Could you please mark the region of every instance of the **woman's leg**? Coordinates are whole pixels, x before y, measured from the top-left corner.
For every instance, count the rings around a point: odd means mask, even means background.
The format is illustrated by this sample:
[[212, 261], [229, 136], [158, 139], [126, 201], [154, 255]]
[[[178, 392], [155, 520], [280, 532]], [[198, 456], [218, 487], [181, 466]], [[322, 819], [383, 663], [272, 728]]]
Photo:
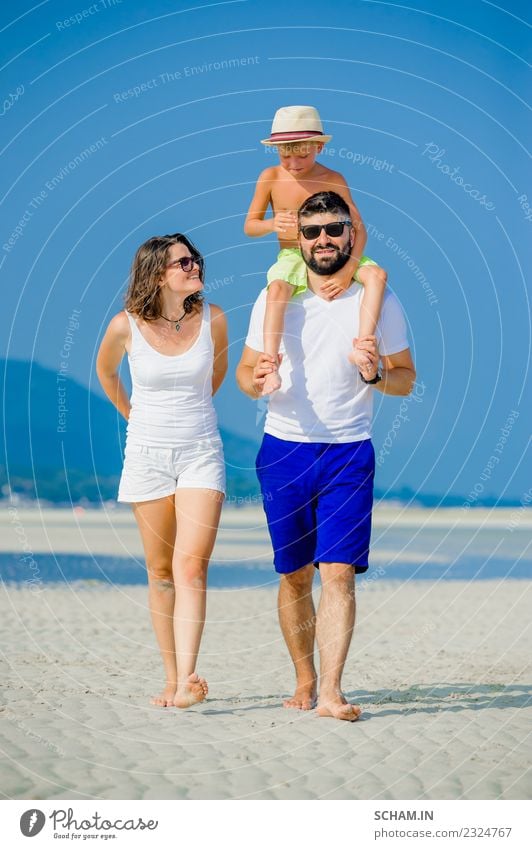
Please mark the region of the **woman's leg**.
[[177, 685], [177, 673], [173, 624], [175, 601], [175, 591], [173, 579], [172, 562], [176, 531], [174, 495], [152, 501], [134, 503], [133, 510], [141, 535], [148, 572], [149, 604], [153, 626], [163, 662], [166, 676], [166, 684], [160, 695], [151, 699], [152, 703], [161, 706], [173, 706]]
[[207, 693], [207, 685], [204, 679], [198, 677], [195, 671], [197, 658], [205, 620], [206, 602], [207, 569], [217, 533], [223, 499], [223, 493], [210, 489], [182, 488], [175, 491], [176, 535], [173, 562], [173, 571], [176, 594], [174, 625], [178, 678], [178, 687], [174, 703], [177, 707], [186, 707], [204, 699]]

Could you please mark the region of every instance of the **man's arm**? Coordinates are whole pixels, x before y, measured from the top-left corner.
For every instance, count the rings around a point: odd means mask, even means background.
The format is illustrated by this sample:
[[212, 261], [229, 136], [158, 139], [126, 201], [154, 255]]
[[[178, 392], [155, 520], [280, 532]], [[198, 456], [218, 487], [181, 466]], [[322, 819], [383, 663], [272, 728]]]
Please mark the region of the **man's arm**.
[[244, 345], [241, 360], [236, 370], [236, 377], [237, 383], [242, 392], [255, 400], [260, 398], [266, 375], [274, 371], [276, 366], [275, 359], [270, 355], [256, 351]]
[[409, 348], [392, 355], [386, 356], [382, 356], [382, 381], [375, 385], [376, 389], [384, 394], [400, 396], [406, 396], [411, 393], [416, 377], [416, 372]]

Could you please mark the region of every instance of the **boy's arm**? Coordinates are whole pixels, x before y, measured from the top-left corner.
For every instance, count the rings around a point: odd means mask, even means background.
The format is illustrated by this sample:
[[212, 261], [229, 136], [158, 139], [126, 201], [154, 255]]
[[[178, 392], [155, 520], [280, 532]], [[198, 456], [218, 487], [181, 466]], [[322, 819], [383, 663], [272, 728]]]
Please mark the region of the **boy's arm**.
[[367, 232], [358, 209], [351, 196], [349, 188], [345, 180], [341, 174], [335, 173], [334, 178], [335, 190], [346, 202], [349, 206], [352, 224], [355, 231], [355, 239], [352, 257], [345, 267], [345, 280], [342, 272], [342, 279], [346, 284], [345, 289], [349, 286], [356, 272], [367, 241]]
[[[297, 227], [297, 220], [294, 213], [285, 210], [275, 213], [272, 202], [272, 188], [275, 177], [275, 169], [269, 167], [261, 173], [257, 182], [254, 195], [247, 214], [244, 226], [244, 232], [251, 237], [259, 237], [273, 233], [281, 235]], [[265, 216], [271, 204], [274, 213], [273, 217], [266, 219]]]
[[264, 219], [271, 202], [272, 168], [267, 168], [259, 175], [254, 194], [246, 218], [244, 226], [244, 231], [248, 236], [255, 237], [259, 237], [274, 232], [273, 222], [274, 218]]

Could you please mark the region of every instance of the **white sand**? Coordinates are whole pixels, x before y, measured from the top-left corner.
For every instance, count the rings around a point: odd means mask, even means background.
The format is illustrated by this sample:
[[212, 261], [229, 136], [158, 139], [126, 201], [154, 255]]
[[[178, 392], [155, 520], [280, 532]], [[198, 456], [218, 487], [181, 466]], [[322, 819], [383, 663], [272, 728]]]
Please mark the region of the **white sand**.
[[1, 623], [4, 658], [0, 792], [10, 798], [189, 799], [219, 798], [530, 799], [532, 784], [527, 737], [532, 726], [531, 679], [529, 658], [531, 581], [427, 582], [400, 583], [375, 583], [360, 591], [357, 628], [344, 679], [346, 691], [361, 703], [365, 711], [359, 723], [349, 724], [281, 708], [281, 695], [289, 692], [293, 675], [277, 624], [273, 589], [210, 591], [208, 618], [199, 671], [210, 680], [209, 701], [186, 712], [152, 707], [147, 700], [161, 683], [161, 666], [151, 630], [144, 587], [102, 588], [77, 584], [34, 593], [27, 587], [2, 591]]

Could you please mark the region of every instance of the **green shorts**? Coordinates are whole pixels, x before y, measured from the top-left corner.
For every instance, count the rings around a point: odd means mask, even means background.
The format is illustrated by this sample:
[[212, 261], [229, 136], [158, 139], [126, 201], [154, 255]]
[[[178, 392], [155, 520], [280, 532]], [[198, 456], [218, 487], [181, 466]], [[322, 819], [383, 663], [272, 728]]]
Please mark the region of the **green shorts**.
[[[307, 290], [307, 268], [303, 259], [299, 248], [285, 248], [280, 251], [278, 255], [277, 260], [269, 269], [267, 273], [267, 281], [268, 285], [275, 280], [283, 280], [295, 287], [294, 296]], [[362, 256], [359, 264], [359, 268], [365, 265], [377, 265], [377, 263], [367, 256]], [[354, 279], [358, 282], [358, 269]]]

